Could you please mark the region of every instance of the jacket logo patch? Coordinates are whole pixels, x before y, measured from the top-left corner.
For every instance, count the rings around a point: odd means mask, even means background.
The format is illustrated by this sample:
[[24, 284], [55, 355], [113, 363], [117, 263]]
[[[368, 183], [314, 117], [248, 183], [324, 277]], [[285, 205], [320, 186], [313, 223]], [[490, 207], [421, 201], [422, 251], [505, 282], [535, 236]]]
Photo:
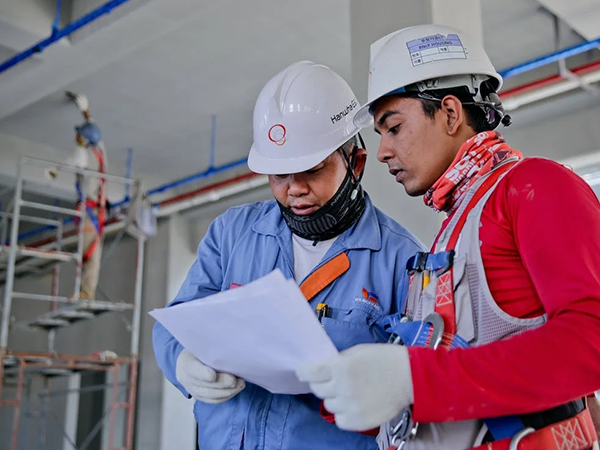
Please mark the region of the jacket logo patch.
[[374, 293], [370, 292], [363, 288], [362, 290], [363, 298], [364, 298], [376, 304], [378, 303], [378, 299], [376, 295]]
[[379, 311], [381, 310], [381, 307], [378, 302], [378, 297], [374, 293], [367, 290], [363, 288], [362, 291], [362, 296], [360, 297], [356, 297], [354, 302], [358, 302], [367, 304]]

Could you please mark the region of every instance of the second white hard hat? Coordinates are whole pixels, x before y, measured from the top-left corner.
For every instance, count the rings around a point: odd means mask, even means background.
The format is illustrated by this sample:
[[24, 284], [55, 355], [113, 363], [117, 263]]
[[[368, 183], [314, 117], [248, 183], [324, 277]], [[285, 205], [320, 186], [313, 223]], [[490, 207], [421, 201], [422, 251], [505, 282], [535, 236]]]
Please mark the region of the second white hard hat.
[[[354, 123], [361, 128], [372, 124], [371, 106], [379, 99], [390, 94], [403, 92], [406, 87], [427, 81], [428, 89], [444, 89], [465, 85], [465, 81], [477, 90], [482, 81], [492, 79], [496, 92], [502, 86], [502, 78], [495, 69], [481, 44], [467, 34], [449, 26], [437, 25], [419, 25], [393, 32], [373, 43], [370, 50], [370, 66], [368, 88], [368, 102], [359, 109], [355, 116]], [[426, 90], [424, 85], [420, 90]], [[473, 76], [472, 81], [468, 76]]]
[[286, 174], [303, 172], [317, 165], [352, 137], [358, 133], [359, 129], [353, 122], [354, 115], [360, 106], [353, 92], [343, 78], [326, 66], [307, 61], [301, 61], [291, 65], [267, 82], [260, 93], [255, 105], [253, 120], [254, 142], [249, 154], [248, 165], [253, 172], [264, 174]]

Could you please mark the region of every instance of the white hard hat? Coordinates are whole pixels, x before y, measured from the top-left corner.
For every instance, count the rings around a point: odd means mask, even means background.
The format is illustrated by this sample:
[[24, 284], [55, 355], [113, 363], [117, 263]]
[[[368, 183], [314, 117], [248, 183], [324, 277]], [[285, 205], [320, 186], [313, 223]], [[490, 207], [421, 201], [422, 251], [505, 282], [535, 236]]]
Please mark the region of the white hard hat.
[[494, 88], [497, 93], [502, 84], [502, 78], [495, 69], [481, 44], [468, 35], [452, 27], [440, 25], [420, 25], [403, 29], [392, 33], [373, 43], [370, 50], [370, 67], [368, 89], [368, 102], [359, 109], [354, 118], [355, 124], [361, 128], [372, 123], [371, 107], [374, 102], [389, 94], [403, 92], [407, 86], [423, 83], [418, 90], [437, 89], [445, 89], [465, 85], [479, 91], [479, 84], [489, 79], [494, 80]]
[[360, 106], [354, 94], [346, 82], [336, 73], [328, 67], [308, 61], [300, 61], [289, 66], [270, 80], [261, 91], [255, 105], [253, 120], [254, 142], [249, 154], [248, 165], [253, 172], [264, 174], [286, 174], [303, 172], [317, 165], [352, 137], [358, 133], [360, 129], [352, 123], [354, 115]]

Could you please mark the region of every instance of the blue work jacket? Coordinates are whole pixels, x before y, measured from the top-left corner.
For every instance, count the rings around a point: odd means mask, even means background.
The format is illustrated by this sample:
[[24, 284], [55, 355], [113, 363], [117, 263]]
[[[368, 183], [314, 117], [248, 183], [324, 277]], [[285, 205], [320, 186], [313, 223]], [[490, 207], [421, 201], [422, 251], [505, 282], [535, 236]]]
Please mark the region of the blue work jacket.
[[[407, 258], [424, 249], [419, 241], [403, 227], [377, 209], [367, 196], [366, 209], [358, 222], [338, 237], [315, 270], [342, 252], [346, 253], [350, 261], [349, 269], [310, 300], [313, 309], [320, 303], [326, 303], [330, 309], [330, 317], [321, 318], [324, 328], [340, 352], [356, 344], [384, 342], [388, 339], [381, 323], [385, 316], [398, 311], [407, 294], [408, 280], [405, 269]], [[220, 404], [195, 403], [194, 412], [198, 425], [198, 441], [200, 450], [266, 450], [347, 449], [374, 450], [378, 447], [373, 437], [341, 430], [324, 420], [319, 413], [320, 400], [312, 395], [289, 395], [273, 394], [248, 382], [246, 388], [232, 399]], [[232, 208], [214, 220], [198, 248], [197, 257], [175, 299], [169, 306], [207, 296], [257, 279], [278, 268], [289, 279], [294, 279], [294, 260], [291, 231], [286, 224], [275, 201], [266, 201]], [[168, 379], [185, 395], [190, 396], [176, 378], [176, 362], [183, 346], [163, 327], [156, 322], [153, 332], [153, 345], [158, 364]]]

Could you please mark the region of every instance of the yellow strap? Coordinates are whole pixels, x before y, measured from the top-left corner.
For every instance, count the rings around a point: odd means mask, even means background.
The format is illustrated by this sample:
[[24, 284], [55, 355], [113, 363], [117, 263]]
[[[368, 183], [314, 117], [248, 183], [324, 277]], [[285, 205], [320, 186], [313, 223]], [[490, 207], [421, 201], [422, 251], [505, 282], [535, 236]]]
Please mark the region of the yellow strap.
[[346, 253], [342, 253], [337, 256], [326, 263], [309, 276], [300, 286], [302, 292], [308, 301], [309, 301], [330, 284], [349, 269], [350, 265], [350, 261]]

